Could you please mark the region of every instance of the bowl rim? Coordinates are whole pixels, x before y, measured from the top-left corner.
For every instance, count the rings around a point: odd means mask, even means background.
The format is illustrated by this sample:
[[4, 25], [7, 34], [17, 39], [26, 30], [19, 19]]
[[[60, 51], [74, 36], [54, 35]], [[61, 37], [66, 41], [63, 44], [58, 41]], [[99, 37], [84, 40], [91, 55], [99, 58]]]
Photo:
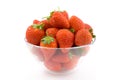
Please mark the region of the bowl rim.
[[81, 48], [93, 45], [96, 40], [96, 38], [97, 37], [93, 38], [91, 43], [86, 45], [74, 47], [66, 48], [53, 48], [43, 47], [32, 44], [28, 42], [26, 38], [24, 38], [24, 40], [26, 44], [31, 46], [32, 47], [40, 48], [49, 49], [74, 49]]

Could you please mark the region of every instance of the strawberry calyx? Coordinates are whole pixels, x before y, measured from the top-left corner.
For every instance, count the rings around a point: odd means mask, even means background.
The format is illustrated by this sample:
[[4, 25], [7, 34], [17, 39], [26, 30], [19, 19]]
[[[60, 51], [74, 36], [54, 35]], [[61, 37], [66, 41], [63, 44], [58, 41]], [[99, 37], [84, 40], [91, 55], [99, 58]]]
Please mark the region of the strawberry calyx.
[[70, 31], [73, 33], [76, 31], [72, 28], [70, 28]]
[[45, 44], [49, 44], [54, 41], [54, 38], [50, 36], [46, 36], [40, 40]]
[[32, 27], [34, 28], [41, 29], [42, 30], [44, 26], [44, 24], [42, 23], [40, 24], [33, 24]]
[[46, 16], [41, 19], [45, 19], [50, 20], [50, 19], [52, 16], [52, 14], [56, 11], [51, 11], [49, 16]]
[[96, 35], [94, 35], [93, 30], [94, 29], [90, 29], [89, 31], [94, 39], [95, 37], [96, 39]]

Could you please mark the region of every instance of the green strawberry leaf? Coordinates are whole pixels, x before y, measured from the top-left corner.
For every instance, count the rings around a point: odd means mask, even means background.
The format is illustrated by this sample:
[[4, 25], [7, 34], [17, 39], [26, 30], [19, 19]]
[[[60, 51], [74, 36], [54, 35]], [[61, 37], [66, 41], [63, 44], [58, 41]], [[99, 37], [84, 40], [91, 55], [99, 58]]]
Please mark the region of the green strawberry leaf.
[[44, 26], [44, 24], [42, 23], [40, 24], [33, 24], [32, 27], [34, 28], [41, 29], [42, 30]]
[[41, 19], [45, 19], [49, 20], [50, 18], [50, 16], [46, 16]]
[[96, 35], [94, 35], [93, 30], [94, 29], [90, 29], [89, 31], [94, 39], [95, 37], [96, 39]]
[[91, 34], [93, 31], [92, 27], [89, 31]]
[[70, 31], [73, 33], [76, 31], [72, 28], [70, 28]]
[[45, 44], [49, 44], [54, 41], [54, 38], [50, 36], [46, 36], [40, 40]]
[[49, 16], [46, 16], [41, 19], [45, 19], [50, 20], [50, 18], [51, 18], [53, 13], [55, 12], [53, 11], [51, 11]]
[[96, 35], [93, 34], [92, 37], [95, 38], [96, 38]]

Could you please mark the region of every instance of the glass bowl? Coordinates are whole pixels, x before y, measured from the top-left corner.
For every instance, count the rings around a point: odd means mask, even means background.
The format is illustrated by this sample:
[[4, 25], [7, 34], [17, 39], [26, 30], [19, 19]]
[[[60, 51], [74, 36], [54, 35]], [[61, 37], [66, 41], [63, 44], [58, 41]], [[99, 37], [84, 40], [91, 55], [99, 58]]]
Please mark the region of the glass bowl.
[[94, 38], [92, 42], [91, 43], [91, 44], [86, 45], [82, 46], [67, 48], [48, 48], [34, 45], [28, 42], [27, 42], [26, 38], [25, 41], [26, 43], [28, 48], [30, 51], [32, 53], [38, 57], [38, 60], [42, 62], [47, 70], [54, 72], [66, 72], [72, 70], [77, 66], [78, 62], [81, 58], [82, 57], [86, 56], [86, 55], [89, 51], [91, 45], [95, 42], [96, 38]]

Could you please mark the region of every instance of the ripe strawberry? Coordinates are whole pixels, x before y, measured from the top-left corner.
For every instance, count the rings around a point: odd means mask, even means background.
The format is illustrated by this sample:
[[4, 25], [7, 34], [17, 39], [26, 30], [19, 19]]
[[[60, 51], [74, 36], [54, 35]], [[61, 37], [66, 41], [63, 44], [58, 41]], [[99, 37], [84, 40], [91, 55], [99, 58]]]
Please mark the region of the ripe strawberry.
[[63, 66], [66, 70], [70, 70], [74, 68], [74, 66], [75, 68], [77, 64], [79, 59], [77, 56], [73, 55], [71, 61], [67, 62], [69, 63], [64, 63]]
[[35, 19], [34, 21], [33, 19], [33, 24], [39, 24], [41, 22], [39, 20]]
[[67, 29], [61, 29], [57, 32], [56, 37], [56, 38], [61, 49], [62, 48], [67, 48], [72, 47], [74, 40], [74, 34], [70, 31]]
[[47, 68], [50, 70], [55, 71], [61, 71], [62, 67], [60, 63], [52, 62], [54, 61], [48, 60], [50, 61], [45, 61], [44, 64], [46, 67]]
[[76, 33], [79, 29], [80, 30], [84, 28], [84, 24], [82, 20], [76, 16], [71, 16], [70, 20], [69, 21], [71, 28], [73, 28], [75, 31]]
[[40, 43], [40, 41], [44, 36], [45, 35], [44, 30], [42, 30], [43, 25], [42, 24], [38, 25], [39, 24], [34, 24], [30, 26], [29, 26], [26, 31], [26, 38], [28, 42], [33, 44], [36, 45]]
[[75, 38], [75, 44], [78, 46], [86, 45], [91, 43], [92, 41], [92, 36], [90, 32], [88, 31], [90, 30], [85, 29], [81, 29], [83, 30], [80, 30], [76, 33]]
[[[43, 54], [46, 61], [47, 61], [54, 55], [56, 50], [51, 48], [57, 48], [57, 42], [56, 41], [53, 37], [47, 36], [45, 37], [42, 39], [41, 38], [40, 46], [44, 48], [42, 48], [41, 49], [41, 50]], [[43, 47], [47, 47], [45, 48]]]
[[68, 19], [63, 15], [62, 14], [62, 13], [58, 11], [54, 11], [51, 15], [49, 20], [51, 25], [56, 28], [69, 28], [70, 27]]
[[48, 28], [46, 31], [47, 36], [51, 36], [55, 38], [58, 31], [58, 29], [56, 28]]
[[89, 24], [85, 23], [85, 29], [89, 29], [88, 30], [92, 29], [92, 28]]
[[57, 54], [55, 55], [50, 59], [54, 62], [61, 63], [66, 63], [70, 61], [70, 58], [68, 54]]
[[70, 31], [67, 29], [61, 29], [57, 32], [56, 37], [56, 38], [60, 48], [63, 48], [61, 49], [62, 53], [63, 53], [67, 54], [69, 51], [69, 49], [65, 49], [65, 48], [69, 48], [72, 47], [72, 46], [74, 42], [74, 34]]

